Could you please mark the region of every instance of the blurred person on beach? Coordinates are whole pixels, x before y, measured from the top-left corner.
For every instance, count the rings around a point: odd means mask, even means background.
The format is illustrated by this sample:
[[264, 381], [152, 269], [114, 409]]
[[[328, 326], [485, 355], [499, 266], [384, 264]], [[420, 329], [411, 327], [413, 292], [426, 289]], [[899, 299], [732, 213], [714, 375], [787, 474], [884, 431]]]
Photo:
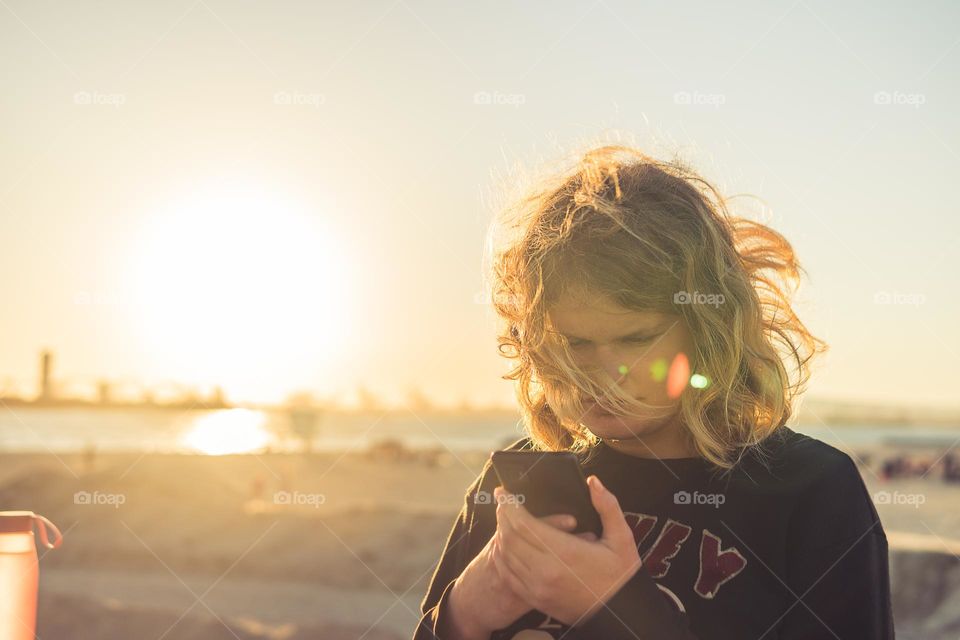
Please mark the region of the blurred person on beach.
[[575, 452], [588, 479], [589, 492], [603, 525], [602, 535], [572, 534], [575, 525], [563, 513], [537, 519], [502, 488], [489, 462], [469, 488], [423, 600], [414, 640], [573, 638], [590, 639], [893, 639], [886, 535], [857, 467], [850, 456], [818, 440], [794, 432], [786, 425], [808, 380], [811, 359], [828, 347], [809, 332], [791, 308], [791, 293], [803, 273], [789, 241], [769, 226], [730, 214], [730, 200], [680, 161], [659, 161], [630, 146], [600, 146], [579, 157], [571, 170], [552, 171], [507, 206], [491, 238], [492, 303], [500, 321], [498, 349], [515, 366], [503, 377], [514, 381], [526, 434], [507, 449]]

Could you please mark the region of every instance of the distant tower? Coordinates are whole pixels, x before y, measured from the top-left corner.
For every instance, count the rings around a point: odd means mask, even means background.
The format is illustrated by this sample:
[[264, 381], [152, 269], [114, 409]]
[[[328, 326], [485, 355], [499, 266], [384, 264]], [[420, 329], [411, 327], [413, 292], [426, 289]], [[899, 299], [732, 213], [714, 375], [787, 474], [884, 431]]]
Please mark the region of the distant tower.
[[433, 409], [431, 401], [417, 388], [412, 388], [408, 391], [407, 398], [407, 404], [410, 409], [414, 411], [420, 411], [427, 412]]
[[106, 405], [111, 403], [111, 390], [109, 382], [102, 380], [97, 383], [98, 397], [98, 402], [102, 405]]
[[381, 403], [378, 397], [363, 386], [358, 387], [356, 394], [357, 396], [358, 409], [362, 411], [377, 411], [381, 409]]
[[51, 375], [52, 371], [52, 352], [45, 350], [41, 352], [39, 399], [42, 401], [48, 401], [52, 399], [53, 395]]
[[221, 408], [226, 406], [225, 396], [223, 390], [220, 386], [215, 386], [210, 396], [208, 404], [212, 407]]

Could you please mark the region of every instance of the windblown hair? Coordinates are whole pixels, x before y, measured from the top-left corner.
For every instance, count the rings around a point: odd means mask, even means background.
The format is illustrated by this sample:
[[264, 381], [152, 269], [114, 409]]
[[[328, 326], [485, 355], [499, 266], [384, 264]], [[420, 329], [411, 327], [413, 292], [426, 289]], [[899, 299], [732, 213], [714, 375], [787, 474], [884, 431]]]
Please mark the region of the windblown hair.
[[[690, 370], [709, 382], [704, 388], [686, 387], [679, 399], [682, 421], [698, 453], [722, 470], [730, 470], [744, 453], [790, 418], [796, 397], [806, 388], [811, 358], [829, 347], [810, 334], [791, 307], [790, 300], [803, 271], [788, 240], [766, 225], [730, 214], [727, 200], [715, 188], [680, 161], [660, 162], [629, 146], [607, 145], [586, 152], [572, 170], [551, 175], [504, 208], [494, 227], [511, 231], [505, 246], [491, 246], [490, 295], [499, 320], [498, 349], [513, 365], [503, 379], [514, 380], [525, 429], [537, 449], [589, 452], [599, 439], [576, 419], [584, 414], [580, 396], [594, 397], [605, 408], [629, 415], [634, 407], [647, 406], [626, 395], [608, 375], [602, 384], [575, 362], [568, 340], [551, 327], [547, 309], [565, 293], [597, 294], [629, 310], [661, 312], [685, 323], [695, 346], [689, 357]], [[723, 304], [682, 304], [681, 296], [702, 292], [714, 293]]]

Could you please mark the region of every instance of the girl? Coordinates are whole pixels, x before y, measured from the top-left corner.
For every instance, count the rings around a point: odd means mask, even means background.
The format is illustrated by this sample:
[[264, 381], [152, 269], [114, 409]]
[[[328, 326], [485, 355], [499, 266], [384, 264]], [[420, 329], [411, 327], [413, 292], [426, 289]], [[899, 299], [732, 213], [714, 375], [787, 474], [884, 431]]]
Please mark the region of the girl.
[[818, 440], [798, 434], [785, 425], [809, 377], [809, 360], [828, 346], [810, 334], [791, 309], [787, 288], [798, 283], [801, 269], [787, 240], [767, 226], [730, 215], [726, 200], [709, 184], [679, 163], [657, 161], [630, 147], [606, 146], [587, 153], [572, 172], [560, 174], [518, 201], [507, 224], [514, 234], [494, 257], [493, 305], [502, 322], [499, 350], [516, 364], [505, 378], [515, 381], [527, 435], [508, 448], [576, 452], [603, 525], [602, 537], [570, 533], [574, 525], [562, 514], [537, 519], [500, 487], [489, 462], [469, 488], [424, 598], [415, 640], [573, 638], [592, 639], [893, 639], [886, 536], [856, 465], [848, 455]]

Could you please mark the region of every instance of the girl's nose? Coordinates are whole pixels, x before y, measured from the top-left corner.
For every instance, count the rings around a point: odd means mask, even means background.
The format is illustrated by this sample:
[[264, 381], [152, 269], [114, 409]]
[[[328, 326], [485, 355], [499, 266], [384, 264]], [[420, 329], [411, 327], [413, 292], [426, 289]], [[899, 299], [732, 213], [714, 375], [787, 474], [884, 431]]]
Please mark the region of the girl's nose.
[[624, 362], [622, 355], [614, 348], [608, 345], [598, 345], [596, 348], [596, 364], [608, 375], [615, 380], [621, 380], [629, 370], [630, 363]]

